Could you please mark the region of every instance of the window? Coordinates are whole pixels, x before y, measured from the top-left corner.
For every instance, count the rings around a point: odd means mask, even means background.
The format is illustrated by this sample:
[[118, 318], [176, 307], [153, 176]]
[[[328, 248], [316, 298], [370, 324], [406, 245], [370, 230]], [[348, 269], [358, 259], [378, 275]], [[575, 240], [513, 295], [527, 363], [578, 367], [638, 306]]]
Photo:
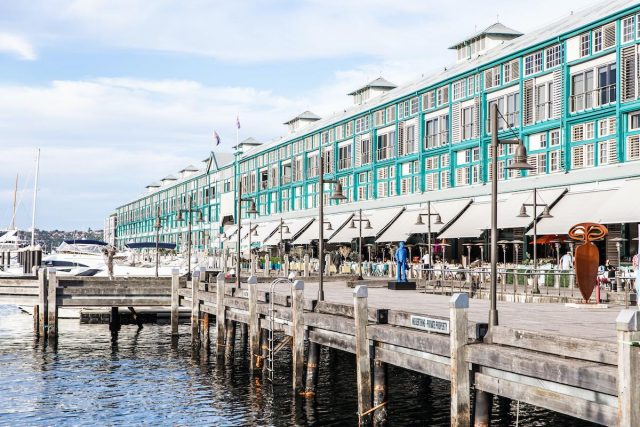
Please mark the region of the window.
[[355, 128], [356, 133], [358, 133], [366, 131], [370, 129], [370, 117], [371, 116], [367, 115], [366, 116], [356, 119]]
[[638, 113], [633, 113], [629, 115], [629, 130], [631, 131], [636, 130], [640, 130], [640, 112], [636, 112]]
[[387, 134], [378, 135], [377, 140], [378, 145], [377, 156], [377, 160], [383, 160], [390, 159], [393, 155], [393, 141], [395, 138], [395, 132], [391, 132]]
[[542, 134], [541, 136], [540, 134], [540, 139], [539, 144], [540, 142], [540, 148], [546, 148], [547, 146], [547, 138], [546, 134]]
[[542, 50], [533, 54], [529, 55], [524, 58], [524, 65], [525, 73], [524, 71], [525, 76], [533, 74], [542, 71]]
[[343, 169], [351, 168], [352, 164], [352, 148], [351, 144], [349, 144], [338, 148], [338, 169], [342, 170]]
[[449, 102], [449, 93], [448, 86], [444, 86], [438, 89], [437, 90], [437, 102], [438, 106], [440, 106]]
[[519, 63], [517, 59], [506, 63], [503, 67], [503, 81], [505, 84], [518, 79], [519, 75]]
[[549, 133], [550, 146], [556, 146], [560, 145], [560, 131], [558, 130], [554, 130]]
[[467, 96], [473, 96], [475, 93], [475, 80], [473, 76], [471, 76], [467, 78]]
[[464, 95], [464, 80], [460, 80], [455, 82], [452, 84], [452, 93], [453, 91], [452, 100], [455, 101], [461, 99]]
[[616, 119], [614, 115], [613, 117], [609, 117], [598, 121], [598, 137], [604, 137], [616, 134]]
[[433, 109], [435, 106], [435, 93], [434, 91], [430, 91], [423, 95], [423, 108], [426, 109]]
[[603, 48], [603, 37], [602, 28], [599, 28], [593, 31], [593, 52], [595, 53], [600, 52]]
[[599, 68], [598, 71], [599, 105], [602, 105], [615, 102], [616, 98], [616, 64], [614, 63]]
[[614, 163], [617, 161], [616, 144], [616, 140], [611, 140], [607, 141], [602, 141], [598, 143], [599, 148], [598, 157], [598, 161], [599, 165], [604, 165]]
[[559, 150], [554, 150], [549, 152], [548, 163], [549, 169], [549, 173], [559, 172], [561, 168], [561, 164], [560, 160], [561, 156]]
[[558, 44], [551, 47], [547, 48], [545, 53], [546, 57], [546, 68], [549, 69], [557, 66], [561, 64], [563, 60], [563, 45]]
[[584, 123], [584, 140], [589, 140], [594, 138], [594, 122], [586, 122], [588, 123]]
[[444, 115], [426, 120], [425, 125], [425, 149], [434, 148], [448, 144], [448, 136], [449, 114]]
[[588, 70], [572, 76], [571, 83], [572, 94], [571, 97], [571, 102], [572, 112], [579, 111], [593, 107], [593, 96], [592, 96], [594, 88], [594, 74], [593, 70]]
[[471, 106], [466, 108], [462, 109], [462, 139], [469, 139], [473, 137], [473, 130], [475, 123], [475, 107]]
[[536, 121], [543, 121], [551, 118], [552, 114], [553, 106], [552, 107], [553, 82], [548, 82], [540, 85], [536, 86]]
[[627, 156], [627, 160], [640, 160], [640, 135], [634, 135], [627, 137], [627, 148], [626, 152]]
[[515, 127], [519, 126], [520, 99], [519, 91], [515, 93], [509, 94], [506, 97], [507, 112], [506, 113], [506, 119], [509, 127]]
[[622, 43], [628, 42], [633, 40], [635, 35], [635, 20], [633, 16], [625, 18], [622, 22]]
[[361, 142], [361, 163], [362, 165], [370, 163], [372, 158], [371, 153], [372, 148], [371, 145], [371, 140], [369, 139], [363, 139]]
[[388, 106], [386, 110], [386, 121], [387, 123], [391, 123], [395, 121], [396, 117], [396, 110], [395, 106]]
[[590, 54], [590, 35], [589, 33], [585, 33], [580, 36], [580, 57], [584, 57]]
[[501, 67], [497, 66], [490, 69], [486, 70], [484, 75], [485, 77], [485, 89], [489, 89], [498, 86], [500, 82], [500, 68]]
[[412, 115], [418, 113], [419, 109], [419, 100], [417, 97], [410, 99], [410, 112]]

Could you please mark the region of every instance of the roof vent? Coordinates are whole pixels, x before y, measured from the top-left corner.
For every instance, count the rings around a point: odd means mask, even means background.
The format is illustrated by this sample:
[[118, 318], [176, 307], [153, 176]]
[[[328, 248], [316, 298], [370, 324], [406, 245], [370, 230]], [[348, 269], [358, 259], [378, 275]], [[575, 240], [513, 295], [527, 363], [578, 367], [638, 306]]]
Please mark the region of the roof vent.
[[458, 63], [472, 59], [505, 42], [516, 38], [524, 34], [499, 23], [495, 23], [483, 30], [470, 36], [463, 40], [451, 46], [449, 49], [455, 49], [457, 52]]
[[354, 104], [359, 105], [376, 96], [386, 92], [393, 89], [397, 87], [396, 85], [392, 83], [381, 77], [379, 77], [366, 85], [348, 94], [348, 95], [353, 96]]
[[321, 119], [319, 116], [309, 111], [306, 111], [284, 123], [286, 125], [289, 127], [289, 133], [293, 133], [308, 125]]

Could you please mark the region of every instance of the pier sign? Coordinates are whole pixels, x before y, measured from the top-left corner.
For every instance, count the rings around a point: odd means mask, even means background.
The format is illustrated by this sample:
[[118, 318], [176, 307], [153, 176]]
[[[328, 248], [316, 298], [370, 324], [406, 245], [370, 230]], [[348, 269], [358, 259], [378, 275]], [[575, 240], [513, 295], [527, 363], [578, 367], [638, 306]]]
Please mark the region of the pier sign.
[[423, 316], [411, 315], [410, 320], [411, 326], [415, 328], [438, 333], [449, 334], [449, 320], [437, 319]]

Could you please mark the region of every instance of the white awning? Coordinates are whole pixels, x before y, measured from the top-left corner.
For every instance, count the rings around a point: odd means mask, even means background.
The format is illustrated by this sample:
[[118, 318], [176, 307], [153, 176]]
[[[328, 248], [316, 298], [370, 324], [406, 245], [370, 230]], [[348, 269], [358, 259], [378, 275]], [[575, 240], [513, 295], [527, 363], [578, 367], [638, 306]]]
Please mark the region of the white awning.
[[[349, 213], [343, 213], [339, 214], [334, 214], [325, 216], [324, 234], [325, 238], [329, 238], [347, 222], [351, 218], [353, 214]], [[313, 240], [317, 240], [319, 236], [319, 227], [316, 219], [313, 219], [313, 223], [292, 242], [295, 245], [309, 245]], [[332, 231], [327, 230], [330, 224]]]
[[[284, 224], [289, 230], [289, 234], [283, 234], [282, 238], [286, 241], [291, 239], [300, 233], [307, 225], [313, 221], [313, 218], [304, 218], [289, 220], [285, 220]], [[270, 236], [265, 239], [263, 245], [266, 246], [277, 246], [280, 242], [280, 237], [279, 230], [275, 230], [277, 231]]]
[[[491, 214], [491, 204], [489, 200], [480, 202], [475, 202], [450, 226], [437, 237], [441, 238], [478, 238], [486, 230], [490, 228]], [[532, 207], [527, 207], [527, 211], [530, 216], [523, 218], [518, 217], [521, 207], [525, 203], [529, 204], [533, 202], [533, 191], [528, 191], [514, 193], [502, 194], [498, 195], [498, 228], [502, 229], [526, 227], [531, 224], [534, 216]], [[550, 189], [538, 190], [538, 204], [552, 204], [566, 191], [563, 187]], [[542, 212], [541, 206], [538, 213]]]
[[[627, 214], [623, 212], [615, 212], [614, 209], [609, 209], [607, 205], [611, 204], [615, 205], [618, 202], [625, 203], [621, 199], [619, 189], [605, 189], [576, 192], [568, 192], [551, 210], [552, 218], [544, 219], [540, 220], [537, 226], [537, 235], [560, 234], [567, 234], [569, 230], [573, 225], [584, 222], [607, 223], [611, 223], [622, 222], [618, 220]], [[631, 206], [634, 203], [633, 198], [630, 196], [628, 201]], [[606, 212], [607, 218], [603, 216], [604, 206], [607, 206]], [[527, 234], [532, 235], [534, 230], [529, 230]], [[639, 207], [635, 207], [636, 213]]]
[[[606, 203], [598, 199], [597, 203], [600, 207], [598, 213], [599, 223], [605, 224], [626, 223], [633, 223], [640, 222], [640, 203], [637, 198], [640, 194], [640, 179], [633, 179], [623, 181], [620, 187], [614, 191], [609, 191], [612, 193]], [[592, 202], [596, 201], [594, 198]]]
[[[383, 229], [393, 222], [404, 209], [405, 208], [391, 208], [372, 211], [363, 211], [363, 219], [369, 220], [371, 227], [370, 229], [365, 229], [367, 222], [362, 222], [362, 237], [373, 237], [380, 233]], [[354, 239], [359, 237], [359, 225], [357, 220], [355, 223], [355, 228], [350, 228], [349, 225], [344, 227], [328, 240], [329, 243], [349, 243]], [[356, 212], [353, 215], [353, 219], [358, 219], [360, 214]]]
[[[255, 223], [251, 222], [251, 239], [252, 247], [261, 246], [262, 242], [273, 233], [280, 224], [280, 221], [267, 221], [269, 222]], [[249, 237], [249, 225], [248, 221], [244, 221], [242, 225], [242, 239], [241, 243], [248, 245]]]
[[[421, 217], [425, 225], [414, 225], [418, 219], [418, 214], [423, 214], [427, 213], [427, 205], [407, 208], [375, 242], [388, 242], [405, 241], [410, 235], [420, 233], [428, 233], [428, 218], [425, 214]], [[435, 217], [431, 215], [431, 229], [433, 233], [439, 232], [442, 227], [458, 215], [469, 205], [470, 200], [463, 199], [449, 201], [437, 202], [431, 202], [431, 213], [440, 215], [443, 224], [434, 224]]]

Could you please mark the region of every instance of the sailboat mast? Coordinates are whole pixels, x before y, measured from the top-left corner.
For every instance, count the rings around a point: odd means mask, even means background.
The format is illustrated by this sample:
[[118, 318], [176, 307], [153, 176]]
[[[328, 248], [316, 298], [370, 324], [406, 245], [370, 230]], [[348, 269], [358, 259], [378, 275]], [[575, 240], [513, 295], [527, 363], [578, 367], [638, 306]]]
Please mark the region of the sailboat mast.
[[13, 211], [10, 230], [15, 230], [16, 228], [15, 224], [16, 218], [16, 209], [17, 199], [18, 179], [19, 175], [17, 173], [15, 183], [13, 197]]
[[40, 152], [39, 147], [37, 151], [35, 176], [33, 196], [32, 215], [31, 240], [31, 246], [34, 247], [35, 245], [35, 224], [36, 216], [37, 196], [38, 186], [39, 170]]

